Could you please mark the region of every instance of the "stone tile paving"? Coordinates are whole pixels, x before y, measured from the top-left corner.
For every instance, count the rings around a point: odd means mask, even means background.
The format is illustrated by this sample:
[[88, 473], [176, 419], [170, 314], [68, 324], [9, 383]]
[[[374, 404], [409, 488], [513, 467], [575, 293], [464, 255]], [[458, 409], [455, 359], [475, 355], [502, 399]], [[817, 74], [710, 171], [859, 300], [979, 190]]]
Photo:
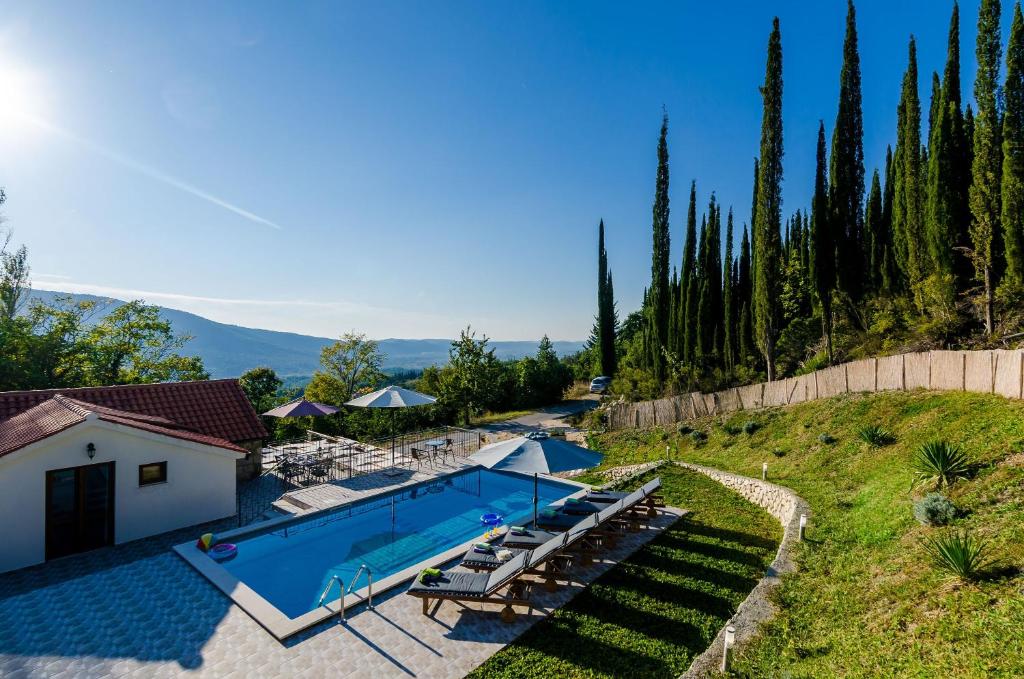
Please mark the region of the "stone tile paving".
[[274, 506], [291, 513], [303, 513], [331, 508], [351, 501], [387, 492], [402, 487], [431, 480], [441, 475], [446, 475], [477, 464], [474, 461], [463, 458], [415, 469], [396, 468], [390, 471], [395, 475], [389, 475], [385, 470], [307, 487], [287, 492]]
[[[376, 611], [354, 610], [347, 627], [331, 621], [279, 643], [169, 549], [207, 530], [227, 530], [236, 524], [233, 519], [71, 557], [0, 576], [0, 677], [8, 678], [207, 677], [460, 677], [581, 590], [579, 581], [552, 594], [535, 587], [534, 599], [538, 609], [509, 626], [499, 621], [500, 606], [444, 602], [430, 619], [421, 614], [421, 601], [404, 595], [401, 587], [378, 598]], [[578, 571], [579, 579], [588, 583], [650, 539], [679, 516], [678, 509], [661, 512], [644, 531], [628, 535], [593, 566]]]

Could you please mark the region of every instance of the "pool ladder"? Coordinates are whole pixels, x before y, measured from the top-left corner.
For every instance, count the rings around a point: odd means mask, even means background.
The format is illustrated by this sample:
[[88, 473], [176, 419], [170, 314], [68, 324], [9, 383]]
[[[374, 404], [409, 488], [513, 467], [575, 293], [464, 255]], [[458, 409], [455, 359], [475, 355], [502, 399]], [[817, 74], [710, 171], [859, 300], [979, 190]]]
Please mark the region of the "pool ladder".
[[350, 594], [358, 582], [361, 575], [365, 572], [367, 576], [368, 585], [367, 600], [367, 605], [368, 609], [373, 610], [372, 595], [372, 570], [366, 564], [362, 564], [351, 581], [348, 590], [345, 589], [343, 581], [341, 577], [337, 575], [332, 576], [321, 595], [318, 602], [318, 606], [323, 606], [335, 583], [337, 582], [340, 594], [339, 605], [339, 624], [346, 624], [345, 597]]

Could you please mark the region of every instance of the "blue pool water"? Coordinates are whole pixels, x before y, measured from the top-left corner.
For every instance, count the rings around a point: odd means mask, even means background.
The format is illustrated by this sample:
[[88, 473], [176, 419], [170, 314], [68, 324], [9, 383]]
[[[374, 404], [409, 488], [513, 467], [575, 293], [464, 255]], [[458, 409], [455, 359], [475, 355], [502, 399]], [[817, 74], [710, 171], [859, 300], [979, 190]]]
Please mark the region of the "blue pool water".
[[[238, 541], [238, 556], [223, 564], [224, 568], [292, 619], [317, 607], [318, 598], [333, 575], [339, 575], [347, 587], [362, 562], [372, 568], [375, 582], [485, 533], [479, 517], [488, 511], [504, 515], [506, 525], [525, 522], [533, 518], [533, 477], [481, 469], [475, 469], [407, 489], [397, 494], [366, 501], [340, 511], [299, 521], [283, 528]], [[576, 492], [577, 486], [541, 479], [538, 491], [540, 507]], [[338, 596], [336, 588], [330, 598]]]

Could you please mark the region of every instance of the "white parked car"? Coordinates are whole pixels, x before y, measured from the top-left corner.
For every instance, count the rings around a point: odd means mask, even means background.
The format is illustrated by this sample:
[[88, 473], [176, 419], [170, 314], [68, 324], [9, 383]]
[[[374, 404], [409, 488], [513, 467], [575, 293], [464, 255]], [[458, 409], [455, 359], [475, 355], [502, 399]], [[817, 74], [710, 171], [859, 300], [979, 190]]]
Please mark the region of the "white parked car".
[[590, 386], [590, 392], [593, 393], [602, 394], [606, 393], [610, 385], [612, 378], [607, 376], [600, 376], [593, 379]]

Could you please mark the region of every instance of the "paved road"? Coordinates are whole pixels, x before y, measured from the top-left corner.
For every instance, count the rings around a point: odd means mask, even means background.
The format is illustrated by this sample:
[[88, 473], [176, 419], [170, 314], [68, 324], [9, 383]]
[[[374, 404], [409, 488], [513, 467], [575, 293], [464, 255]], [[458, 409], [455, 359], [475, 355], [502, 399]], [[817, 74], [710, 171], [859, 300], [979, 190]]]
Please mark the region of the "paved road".
[[504, 432], [517, 433], [568, 426], [564, 420], [568, 416], [587, 411], [597, 407], [599, 403], [599, 395], [589, 394], [579, 399], [565, 401], [556, 405], [543, 408], [517, 418], [500, 422], [487, 424], [476, 428], [476, 432], [491, 433]]

